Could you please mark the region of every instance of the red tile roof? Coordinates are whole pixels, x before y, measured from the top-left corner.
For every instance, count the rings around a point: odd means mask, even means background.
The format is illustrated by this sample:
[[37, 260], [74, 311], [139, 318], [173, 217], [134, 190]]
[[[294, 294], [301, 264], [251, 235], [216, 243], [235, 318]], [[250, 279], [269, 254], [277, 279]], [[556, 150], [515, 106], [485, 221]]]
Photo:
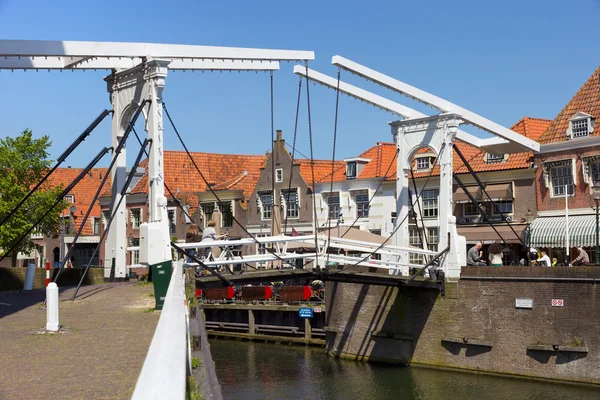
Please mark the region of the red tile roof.
[[[327, 182], [331, 180], [332, 172], [332, 164], [331, 160], [313, 160], [314, 176], [315, 183]], [[311, 163], [309, 159], [295, 159], [294, 162], [300, 165], [300, 173], [306, 182], [310, 187], [312, 184], [312, 174]], [[344, 161], [335, 161], [333, 164], [333, 171], [334, 181], [345, 179], [345, 175], [346, 169]]]
[[[372, 159], [362, 170], [357, 179], [369, 179], [386, 177], [386, 180], [396, 180], [396, 147], [394, 143], [379, 142], [358, 157]], [[529, 168], [533, 153], [527, 152], [509, 154], [505, 162], [491, 163], [485, 163], [485, 151], [476, 147], [456, 140], [455, 145], [467, 160], [475, 172], [480, 172]], [[537, 118], [525, 117], [515, 124], [511, 129], [536, 141], [553, 121]], [[453, 168], [455, 173], [467, 173], [468, 170], [458, 155], [454, 153], [453, 160]], [[413, 171], [416, 178], [422, 177], [439, 175], [439, 167], [435, 166], [433, 171]], [[333, 177], [337, 181], [345, 180], [345, 170], [340, 168]], [[430, 149], [424, 148], [419, 150], [417, 154], [429, 153]]]
[[[193, 152], [191, 154], [196, 164], [208, 182], [213, 185], [213, 190], [242, 190], [246, 198], [250, 198], [260, 174], [260, 169], [264, 166], [266, 158], [261, 155], [240, 155]], [[178, 189], [180, 193], [194, 193], [208, 190], [207, 186], [187, 155], [185, 151], [164, 151], [164, 166], [165, 182], [174, 194]], [[130, 193], [147, 193], [148, 187], [147, 174], [145, 174]], [[146, 158], [139, 166], [147, 168], [148, 160]]]
[[[73, 189], [69, 194], [73, 195], [76, 208], [74, 223], [76, 229], [78, 229], [88, 208], [89, 208], [93, 198], [103, 178], [107, 172], [107, 168], [95, 168], [90, 171]], [[48, 178], [48, 184], [52, 186], [60, 186], [65, 187], [71, 183], [83, 170], [83, 168], [59, 168]], [[82, 230], [82, 235], [93, 235], [93, 217], [100, 217], [100, 207], [97, 200], [87, 221]], [[111, 182], [110, 176], [103, 187], [110, 188]]]
[[[583, 112], [590, 115], [594, 118], [600, 118], [600, 66], [595, 71], [553, 121], [548, 128], [538, 140], [542, 144], [565, 141], [568, 140], [566, 134], [570, 119], [578, 112]], [[600, 129], [596, 128], [589, 136], [600, 136]]]

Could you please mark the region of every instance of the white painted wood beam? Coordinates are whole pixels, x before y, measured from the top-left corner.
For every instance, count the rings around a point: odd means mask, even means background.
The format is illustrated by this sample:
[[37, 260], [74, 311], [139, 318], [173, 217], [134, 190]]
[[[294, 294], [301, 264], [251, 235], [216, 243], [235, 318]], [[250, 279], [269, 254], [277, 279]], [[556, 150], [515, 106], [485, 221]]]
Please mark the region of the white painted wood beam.
[[[110, 57], [112, 58], [100, 57], [85, 58], [81, 57], [62, 57], [6, 57], [0, 58], [0, 69], [11, 70], [42, 70], [46, 69], [55, 70], [110, 70], [114, 69], [119, 70], [130, 69], [142, 63], [143, 59], [139, 57], [128, 58]], [[195, 59], [172, 59], [169, 65], [169, 70], [198, 70], [239, 71], [270, 71], [279, 69], [279, 61], [230, 60], [217, 60], [207, 59], [203, 60]]]
[[264, 49], [190, 45], [147, 43], [117, 42], [54, 41], [24, 40], [0, 40], [0, 56], [62, 56], [85, 57], [148, 57], [168, 59], [180, 58], [197, 59], [223, 59], [246, 60], [278, 60], [297, 61], [314, 60], [314, 51], [307, 51]]
[[334, 56], [331, 64], [379, 84], [389, 89], [402, 94], [417, 101], [424, 103], [443, 112], [459, 114], [462, 119], [473, 125], [494, 135], [498, 136], [518, 145], [530, 151], [539, 152], [540, 147], [539, 143], [472, 112], [448, 101], [407, 84], [340, 56]]

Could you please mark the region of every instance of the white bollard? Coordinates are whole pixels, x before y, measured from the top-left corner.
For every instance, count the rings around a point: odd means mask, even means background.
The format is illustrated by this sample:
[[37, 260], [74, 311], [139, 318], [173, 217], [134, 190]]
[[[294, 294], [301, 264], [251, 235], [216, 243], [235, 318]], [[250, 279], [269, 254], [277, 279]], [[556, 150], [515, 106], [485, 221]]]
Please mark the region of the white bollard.
[[47, 319], [46, 330], [55, 332], [59, 330], [60, 327], [59, 322], [59, 315], [58, 288], [55, 282], [50, 282], [46, 289], [47, 301]]

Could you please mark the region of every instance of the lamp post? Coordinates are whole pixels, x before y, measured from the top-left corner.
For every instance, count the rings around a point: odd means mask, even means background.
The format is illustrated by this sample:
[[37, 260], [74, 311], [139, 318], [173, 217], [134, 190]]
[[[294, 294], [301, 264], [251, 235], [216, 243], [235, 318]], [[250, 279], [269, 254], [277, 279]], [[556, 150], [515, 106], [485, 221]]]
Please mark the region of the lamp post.
[[528, 252], [527, 262], [529, 265], [529, 256], [531, 245], [531, 224], [535, 218], [533, 214], [529, 208], [525, 216], [526, 217], [527, 229], [526, 228], [527, 236], [527, 254]]
[[595, 202], [596, 220], [596, 232], [595, 265], [600, 267], [600, 240], [599, 221], [600, 221], [599, 217], [600, 195], [600, 185], [595, 185], [592, 187], [593, 191], [593, 198]]

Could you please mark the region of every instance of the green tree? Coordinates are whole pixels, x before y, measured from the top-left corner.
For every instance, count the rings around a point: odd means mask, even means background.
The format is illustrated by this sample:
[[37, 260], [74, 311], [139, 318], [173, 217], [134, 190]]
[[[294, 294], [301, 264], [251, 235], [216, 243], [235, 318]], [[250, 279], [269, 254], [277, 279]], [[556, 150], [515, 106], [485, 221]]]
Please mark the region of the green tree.
[[[48, 152], [51, 142], [48, 136], [44, 136], [38, 139], [33, 139], [31, 130], [26, 129], [19, 136], [0, 139], [0, 219], [9, 213], [43, 177], [48, 171], [53, 161], [48, 159]], [[47, 181], [21, 206], [21, 208], [0, 227], [0, 250], [2, 254], [10, 249], [19, 239], [54, 203], [62, 191], [62, 187], [51, 187]], [[63, 200], [34, 230], [47, 236], [54, 234], [60, 230], [60, 214], [67, 206], [67, 202]], [[35, 248], [35, 244], [27, 236], [10, 255], [15, 266], [18, 252], [29, 253]]]

